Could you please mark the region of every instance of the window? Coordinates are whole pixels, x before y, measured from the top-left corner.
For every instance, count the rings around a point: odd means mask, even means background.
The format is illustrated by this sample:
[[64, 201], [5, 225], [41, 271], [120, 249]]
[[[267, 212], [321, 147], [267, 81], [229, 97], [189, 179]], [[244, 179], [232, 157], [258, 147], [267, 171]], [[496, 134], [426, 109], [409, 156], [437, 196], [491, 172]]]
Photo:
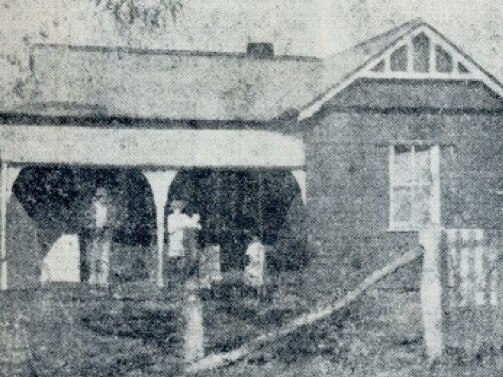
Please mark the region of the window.
[[440, 220], [439, 164], [439, 146], [413, 145], [392, 145], [390, 149], [390, 164], [389, 168], [390, 180], [390, 211], [389, 224], [390, 230], [405, 231], [419, 230], [423, 226], [429, 223], [439, 224]]
[[419, 33], [412, 41], [413, 45], [413, 66], [415, 71], [420, 72], [429, 72], [430, 68], [429, 63], [430, 39], [423, 33]]
[[406, 46], [402, 46], [392, 53], [390, 57], [390, 69], [393, 71], [401, 71], [403, 72], [407, 70], [407, 54], [408, 54]]
[[435, 48], [436, 54], [436, 68], [438, 72], [447, 73], [448, 73], [452, 72], [453, 68], [453, 61], [452, 56], [448, 53], [441, 47], [437, 44]]

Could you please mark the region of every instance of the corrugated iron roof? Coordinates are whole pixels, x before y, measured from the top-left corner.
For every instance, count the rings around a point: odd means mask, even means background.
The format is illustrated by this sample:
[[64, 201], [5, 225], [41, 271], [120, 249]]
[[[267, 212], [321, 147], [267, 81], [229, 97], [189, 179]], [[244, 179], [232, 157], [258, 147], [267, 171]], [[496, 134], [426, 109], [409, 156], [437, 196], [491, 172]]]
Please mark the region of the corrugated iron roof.
[[44, 105], [47, 114], [70, 115], [88, 114], [90, 109], [99, 109], [99, 113], [114, 116], [173, 119], [266, 121], [293, 116], [321, 98], [331, 89], [348, 79], [372, 59], [382, 53], [400, 39], [425, 23], [420, 19], [415, 19], [363, 42], [349, 49], [322, 59], [311, 57], [287, 56], [277, 56], [270, 58], [256, 58], [243, 53], [227, 53], [184, 51], [145, 50], [117, 47], [100, 47], [56, 45], [38, 45], [33, 47], [31, 56], [33, 73], [36, 83], [35, 106], [24, 107], [24, 111], [40, 114]]
[[34, 46], [32, 53], [33, 70], [37, 85], [37, 95], [34, 101], [38, 103], [60, 104], [64, 102], [90, 104], [105, 109], [109, 115], [179, 119], [224, 120], [267, 120], [279, 116], [305, 104], [316, 95], [323, 62], [316, 58], [283, 56], [270, 59], [250, 57], [244, 54], [229, 54], [180, 51], [155, 51], [100, 47], [83, 47], [51, 45]]

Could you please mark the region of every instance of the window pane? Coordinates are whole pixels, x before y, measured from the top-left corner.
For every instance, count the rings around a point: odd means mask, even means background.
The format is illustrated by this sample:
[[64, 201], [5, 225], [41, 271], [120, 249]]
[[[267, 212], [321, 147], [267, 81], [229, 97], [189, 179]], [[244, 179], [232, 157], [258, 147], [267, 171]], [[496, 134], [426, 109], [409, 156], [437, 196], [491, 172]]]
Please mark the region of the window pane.
[[431, 158], [430, 147], [418, 146], [415, 150], [415, 155], [417, 174], [417, 182], [431, 182], [432, 178], [431, 173]]
[[392, 217], [393, 221], [398, 222], [405, 222], [410, 223], [412, 219], [412, 189], [407, 187], [393, 188], [393, 212]]
[[406, 71], [407, 69], [407, 48], [406, 46], [402, 46], [392, 53], [390, 57], [390, 67], [392, 71]]
[[458, 63], [458, 68], [459, 72], [464, 74], [469, 73], [469, 71], [462, 63]]
[[414, 218], [415, 216], [414, 223], [419, 227], [420, 227], [429, 223], [431, 218], [431, 186], [417, 187], [416, 194], [414, 200], [415, 213]]
[[436, 68], [438, 72], [447, 73], [452, 72], [453, 68], [453, 63], [451, 55], [444, 50], [440, 46], [436, 45]]
[[418, 72], [429, 72], [429, 61], [430, 41], [428, 37], [423, 33], [418, 35], [413, 39], [414, 59], [414, 70]]
[[392, 71], [406, 71], [407, 67], [407, 51], [406, 46], [402, 46], [392, 53], [390, 57], [390, 67]]
[[395, 146], [394, 173], [394, 182], [406, 183], [413, 182], [414, 176], [412, 169], [412, 146]]
[[377, 72], [382, 72], [384, 71], [384, 67], [385, 65], [384, 61], [380, 61], [372, 70], [372, 71]]

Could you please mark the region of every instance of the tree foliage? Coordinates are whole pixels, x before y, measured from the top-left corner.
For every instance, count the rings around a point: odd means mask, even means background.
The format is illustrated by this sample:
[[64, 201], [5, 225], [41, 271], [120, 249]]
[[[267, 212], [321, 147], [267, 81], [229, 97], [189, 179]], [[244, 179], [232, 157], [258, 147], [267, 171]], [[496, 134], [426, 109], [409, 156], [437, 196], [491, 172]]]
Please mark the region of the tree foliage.
[[160, 27], [165, 24], [170, 20], [176, 23], [177, 17], [183, 8], [183, 0], [93, 0], [97, 6], [110, 13], [118, 23], [124, 26], [132, 25], [138, 23], [151, 27]]

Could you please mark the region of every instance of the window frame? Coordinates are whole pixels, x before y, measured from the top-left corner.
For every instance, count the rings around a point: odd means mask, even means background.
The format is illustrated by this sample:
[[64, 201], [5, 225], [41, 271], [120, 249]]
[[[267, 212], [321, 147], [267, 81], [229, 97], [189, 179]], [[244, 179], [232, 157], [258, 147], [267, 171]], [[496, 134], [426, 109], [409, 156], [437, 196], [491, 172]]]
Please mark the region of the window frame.
[[[441, 216], [440, 189], [440, 149], [438, 144], [426, 144], [419, 142], [415, 142], [407, 143], [406, 142], [389, 145], [388, 163], [389, 167], [389, 208], [388, 231], [393, 232], [406, 232], [419, 231], [421, 228], [420, 224], [413, 224], [412, 221], [406, 222], [394, 221], [393, 216], [396, 204], [395, 193], [397, 187], [408, 187], [416, 191], [418, 187], [430, 187], [430, 223], [440, 226]], [[431, 182], [420, 181], [415, 178], [410, 182], [404, 182], [398, 181], [395, 177], [395, 150], [397, 146], [411, 147], [412, 155], [411, 167], [414, 172], [414, 177], [417, 177], [418, 171], [416, 168], [416, 147], [428, 146], [430, 162]], [[412, 202], [412, 213], [414, 214], [416, 210], [414, 199]]]

